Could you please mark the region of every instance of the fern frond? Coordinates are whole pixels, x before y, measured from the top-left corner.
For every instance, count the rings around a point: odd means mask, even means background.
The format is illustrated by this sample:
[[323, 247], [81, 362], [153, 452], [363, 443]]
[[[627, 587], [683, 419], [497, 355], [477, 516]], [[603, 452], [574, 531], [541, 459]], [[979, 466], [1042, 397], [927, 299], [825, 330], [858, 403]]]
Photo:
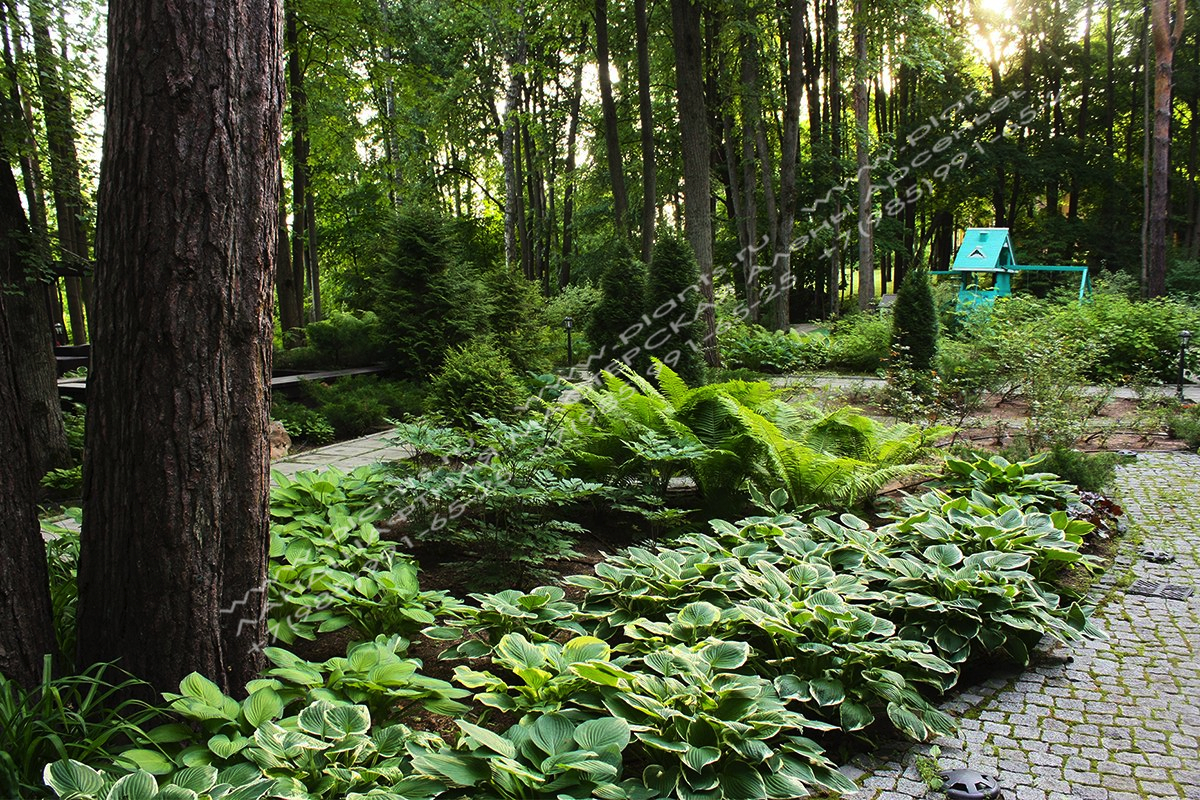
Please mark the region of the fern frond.
[[676, 411], [682, 406], [691, 390], [677, 373], [657, 358], [652, 358], [652, 363], [656, 370], [656, 378], [661, 392]]

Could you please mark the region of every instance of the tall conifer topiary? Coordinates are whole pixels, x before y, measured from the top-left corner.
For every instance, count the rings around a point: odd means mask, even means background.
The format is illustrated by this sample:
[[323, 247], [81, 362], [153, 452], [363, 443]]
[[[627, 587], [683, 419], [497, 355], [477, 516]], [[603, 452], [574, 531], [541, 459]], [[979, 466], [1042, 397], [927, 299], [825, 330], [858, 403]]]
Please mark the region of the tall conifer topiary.
[[632, 252], [624, 241], [616, 247], [616, 252], [601, 278], [602, 299], [596, 308], [587, 332], [588, 339], [595, 351], [603, 354], [604, 363], [621, 360], [640, 371], [649, 361], [642, 348], [645, 336], [642, 317], [645, 312], [647, 277], [646, 267]]
[[928, 272], [923, 269], [912, 269], [905, 277], [898, 292], [893, 310], [892, 349], [899, 353], [908, 367], [918, 373], [927, 373], [932, 369], [937, 346], [938, 328], [938, 319]]
[[647, 307], [654, 320], [646, 337], [649, 355], [658, 358], [670, 366], [690, 386], [698, 386], [703, 379], [701, 354], [696, 347], [702, 335], [696, 321], [700, 295], [698, 290], [699, 272], [697, 262], [690, 245], [672, 233], [663, 231], [657, 235], [649, 271], [649, 284]]

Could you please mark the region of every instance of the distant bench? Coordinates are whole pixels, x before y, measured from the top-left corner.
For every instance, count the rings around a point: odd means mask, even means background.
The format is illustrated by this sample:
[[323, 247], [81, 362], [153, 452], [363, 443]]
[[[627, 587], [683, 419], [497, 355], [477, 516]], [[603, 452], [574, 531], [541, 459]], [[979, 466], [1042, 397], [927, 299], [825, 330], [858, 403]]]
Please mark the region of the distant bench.
[[[332, 370], [304, 372], [300, 371], [290, 371], [273, 375], [271, 382], [271, 389], [289, 396], [296, 396], [302, 392], [304, 383], [314, 381], [320, 382], [353, 375], [379, 374], [387, 372], [388, 368], [382, 365]], [[59, 376], [69, 370], [88, 366], [88, 345], [74, 347], [55, 347]], [[86, 390], [86, 378], [62, 378], [58, 379], [58, 389], [61, 397], [82, 402], [85, 398]], [[60, 351], [83, 351], [66, 353]]]

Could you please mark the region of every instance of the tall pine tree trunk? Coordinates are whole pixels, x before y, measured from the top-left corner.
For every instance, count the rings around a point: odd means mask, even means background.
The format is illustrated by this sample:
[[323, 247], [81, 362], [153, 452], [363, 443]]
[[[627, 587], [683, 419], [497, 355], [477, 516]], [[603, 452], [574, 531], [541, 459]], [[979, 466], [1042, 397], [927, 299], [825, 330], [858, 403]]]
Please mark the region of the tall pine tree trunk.
[[528, 47], [525, 26], [525, 4], [522, 0], [518, 3], [515, 11], [519, 27], [514, 33], [515, 41], [507, 57], [508, 83], [506, 92], [501, 145], [505, 184], [504, 226], [505, 230], [505, 251], [506, 261], [510, 268], [521, 263], [521, 251], [522, 243], [518, 237], [518, 227], [523, 224], [523, 210], [519, 154], [519, 112], [523, 91], [523, 74], [527, 58]]
[[[69, 96], [63, 87], [58, 61], [49, 32], [49, 8], [43, 3], [35, 0], [30, 7], [30, 19], [50, 162], [51, 180], [62, 260], [74, 271], [86, 269], [90, 262], [90, 239], [85, 222], [85, 210], [81, 187], [79, 165], [75, 143], [77, 139]], [[68, 305], [74, 344], [87, 342], [86, 308], [91, 278], [67, 277]]]
[[871, 207], [869, 143], [869, 97], [866, 77], [867, 65], [867, 47], [863, 0], [856, 0], [854, 9], [855, 25], [855, 85], [854, 89], [857, 175], [859, 192], [858, 201], [858, 240], [859, 282], [858, 305], [860, 310], [867, 310], [874, 302], [874, 287], [873, 232], [870, 221]]
[[611, 79], [607, 11], [607, 0], [595, 0], [596, 48], [598, 67], [598, 81], [600, 90], [607, 164], [614, 205], [615, 228], [619, 237], [624, 237], [628, 229], [628, 197], [622, 165], [622, 158], [616, 111]]
[[1148, 235], [1148, 248], [1145, 272], [1145, 292], [1148, 297], [1160, 297], [1166, 293], [1165, 283], [1167, 250], [1167, 225], [1169, 213], [1169, 158], [1173, 59], [1175, 50], [1182, 36], [1185, 18], [1185, 0], [1175, 0], [1174, 20], [1170, 19], [1170, 0], [1152, 0], [1152, 23], [1155, 60], [1152, 174]]
[[780, 172], [779, 220], [772, 269], [772, 283], [776, 293], [770, 309], [770, 328], [777, 330], [787, 330], [790, 325], [790, 297], [793, 281], [792, 258], [792, 243], [797, 204], [797, 176], [799, 141], [799, 122], [804, 81], [804, 49], [803, 40], [807, 3], [802, 0], [791, 0], [787, 28], [787, 68], [784, 119], [782, 138]]
[[714, 265], [710, 175], [710, 147], [707, 105], [704, 97], [701, 28], [701, 5], [693, 0], [671, 0], [680, 133], [683, 153], [685, 229], [686, 237], [697, 257], [702, 299], [703, 349], [706, 362], [711, 366], [720, 366], [720, 355], [717, 346], [713, 278]]
[[29, 355], [20, 353], [15, 328], [28, 323], [13, 308], [15, 298], [6, 291], [15, 278], [23, 280], [26, 270], [23, 253], [28, 235], [18, 189], [6, 156], [0, 164], [0, 448], [4, 452], [0, 462], [0, 673], [31, 689], [40, 676], [43, 655], [55, 652], [44, 545], [38, 523], [35, 491], [37, 475], [32, 453], [33, 438], [29, 414], [29, 399], [22, 390], [21, 364]]
[[[20, 160], [26, 184], [26, 202], [40, 226], [31, 231], [26, 222], [18, 191], [3, 198], [5, 212], [9, 217], [4, 226], [13, 238], [13, 255], [0, 272], [0, 290], [9, 293], [10, 332], [14, 349], [13, 367], [23, 404], [26, 423], [29, 428], [31, 470], [35, 482], [50, 469], [68, 466], [71, 459], [57, 386], [57, 371], [53, 346], [56, 287], [43, 276], [49, 257], [44, 211], [37, 181], [40, 176], [31, 156], [21, 155]], [[11, 54], [5, 25], [5, 71], [10, 81], [9, 94], [0, 98], [0, 119], [7, 129], [20, 132], [27, 145], [32, 139], [32, 128], [26, 124], [15, 63]], [[7, 159], [4, 169], [11, 175], [9, 148], [0, 143], [0, 157]]]
[[[576, 175], [577, 139], [580, 116], [582, 93], [582, 78], [584, 59], [580, 57], [576, 59], [571, 91], [566, 153], [565, 176], [566, 185], [563, 191], [562, 252], [557, 285], [560, 290], [570, 283], [571, 265], [574, 253], [574, 198], [577, 179]], [[586, 26], [582, 38], [586, 41]]]
[[259, 671], [265, 632], [265, 589], [269, 533], [267, 424], [272, 328], [269, 314], [278, 224], [280, 136], [283, 95], [279, 0], [198, 0], [186, 6], [164, 5], [156, 0], [110, 0], [105, 135], [100, 183], [94, 345], [89, 389], [82, 550], [79, 572], [79, 663], [116, 660], [160, 691], [169, 691], [195, 669], [236, 693]]
[[657, 214], [657, 177], [649, 50], [649, 24], [646, 0], [634, 0], [635, 11], [637, 66], [643, 194], [640, 232], [642, 260], [649, 264], [655, 237], [655, 226]]

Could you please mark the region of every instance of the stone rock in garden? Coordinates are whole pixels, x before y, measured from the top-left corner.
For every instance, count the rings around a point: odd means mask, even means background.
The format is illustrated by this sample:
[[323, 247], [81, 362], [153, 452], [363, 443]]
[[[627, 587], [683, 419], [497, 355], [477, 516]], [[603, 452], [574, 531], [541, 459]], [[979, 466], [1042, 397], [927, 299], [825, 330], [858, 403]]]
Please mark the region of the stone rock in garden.
[[267, 437], [270, 450], [270, 460], [273, 461], [283, 457], [289, 454], [292, 444], [290, 437], [286, 430], [280, 422], [272, 420], [269, 424]]

